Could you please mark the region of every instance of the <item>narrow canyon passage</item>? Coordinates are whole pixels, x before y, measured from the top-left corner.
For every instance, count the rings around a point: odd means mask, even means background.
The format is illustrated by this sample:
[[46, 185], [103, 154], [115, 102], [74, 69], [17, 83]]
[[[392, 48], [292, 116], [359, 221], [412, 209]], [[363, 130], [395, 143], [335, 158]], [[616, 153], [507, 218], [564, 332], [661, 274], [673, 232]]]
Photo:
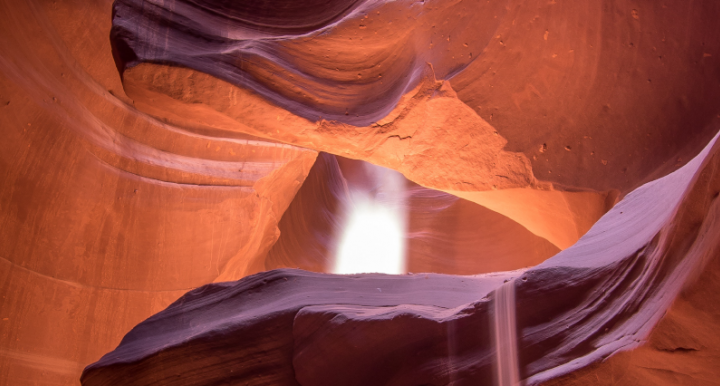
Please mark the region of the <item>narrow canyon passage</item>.
[[614, 385], [720, 385], [720, 352], [717, 277], [720, 272], [716, 199], [720, 190], [716, 136], [720, 128], [720, 2], [586, 1], [367, 0], [231, 2], [211, 0], [0, 0], [0, 385], [198, 385], [221, 384], [292, 385]]

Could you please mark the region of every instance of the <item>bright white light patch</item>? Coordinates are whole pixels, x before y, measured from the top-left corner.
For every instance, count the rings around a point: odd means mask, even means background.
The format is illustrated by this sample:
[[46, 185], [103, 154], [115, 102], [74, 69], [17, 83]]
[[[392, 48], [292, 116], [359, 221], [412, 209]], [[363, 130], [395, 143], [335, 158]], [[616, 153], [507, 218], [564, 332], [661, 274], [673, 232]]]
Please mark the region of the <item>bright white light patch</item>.
[[405, 274], [404, 244], [405, 232], [404, 216], [398, 209], [391, 206], [370, 202], [359, 202], [353, 209], [343, 233], [335, 261], [334, 273], [342, 274], [369, 273]]

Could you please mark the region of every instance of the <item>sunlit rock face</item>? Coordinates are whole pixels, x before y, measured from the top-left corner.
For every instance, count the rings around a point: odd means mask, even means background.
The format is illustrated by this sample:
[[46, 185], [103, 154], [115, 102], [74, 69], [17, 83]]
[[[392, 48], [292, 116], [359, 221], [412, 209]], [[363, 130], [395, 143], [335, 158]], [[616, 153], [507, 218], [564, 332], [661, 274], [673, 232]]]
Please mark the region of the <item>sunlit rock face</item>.
[[[717, 57], [720, 41], [714, 22], [718, 5], [708, 0], [689, 7], [679, 3], [649, 4], [586, 2], [581, 4], [538, 1], [387, 1], [346, 2], [356, 8], [332, 24], [298, 34], [255, 29], [212, 2], [127, 0], [115, 2], [112, 36], [126, 89], [135, 100], [155, 107], [157, 115], [196, 120], [198, 110], [214, 117], [203, 122], [335, 153], [348, 154], [399, 170], [418, 183], [436, 188], [475, 191], [498, 187], [523, 187], [536, 183], [523, 164], [529, 162], [536, 178], [568, 187], [604, 190], [618, 189], [624, 194], [648, 180], [669, 172], [692, 157], [713, 135], [707, 124], [717, 114], [718, 87]], [[319, 14], [338, 11], [320, 6]]]
[[[498, 301], [497, 289], [502, 285], [514, 285], [519, 377], [531, 385], [564, 375], [620, 351], [638, 347], [689, 279], [708, 269], [703, 275], [716, 275], [715, 255], [720, 227], [716, 194], [720, 189], [720, 147], [713, 141], [703, 152], [678, 171], [638, 188], [611, 210], [575, 245], [529, 270], [470, 276], [423, 274], [392, 276], [374, 274], [352, 275], [327, 275], [287, 269], [264, 272], [233, 282], [208, 285], [190, 292], [128, 333], [118, 348], [87, 368], [82, 379], [83, 385], [110, 385], [122, 381], [140, 385], [174, 384], [198, 385], [249, 380], [255, 384], [348, 385], [387, 384], [475, 385], [492, 384], [495, 349], [492, 342], [493, 303]], [[656, 342], [671, 350], [678, 350], [672, 336]], [[704, 347], [717, 354], [716, 339], [709, 340]]]
[[713, 141], [720, 117], [720, 3], [710, 0], [687, 2], [376, 0], [357, 1], [71, 0], [0, 1], [0, 321], [0, 385], [77, 385], [82, 373], [83, 385], [140, 384], [436, 385], [492, 384], [497, 381], [493, 323], [497, 288], [514, 286], [518, 376], [528, 384], [583, 385], [713, 384], [720, 376], [717, 297], [717, 149]]
[[[421, 187], [389, 170], [360, 161], [321, 153], [279, 224], [280, 236], [268, 254], [263, 267], [255, 267], [255, 272], [284, 267], [291, 267], [320, 272], [334, 272], [343, 247], [352, 254], [357, 245], [342, 245], [343, 237], [347, 237], [354, 213], [369, 214], [364, 204], [382, 208], [381, 216], [399, 216], [379, 227], [371, 223], [358, 234], [348, 235], [361, 243], [360, 248], [376, 248], [380, 243], [370, 238], [376, 237], [389, 244], [380, 254], [388, 255], [393, 247], [402, 248], [403, 260], [401, 272], [430, 272], [467, 275], [519, 269], [535, 265], [557, 253], [559, 249], [547, 240], [534, 234], [518, 223], [489, 209], [450, 194]], [[383, 227], [402, 226], [401, 240], [391, 239], [393, 230], [379, 235], [375, 231]], [[363, 260], [374, 256], [365, 256], [353, 264], [364, 265]], [[354, 269], [351, 273], [367, 272], [367, 269]], [[389, 184], [384, 177], [392, 173]], [[376, 267], [372, 272], [384, 272]]]

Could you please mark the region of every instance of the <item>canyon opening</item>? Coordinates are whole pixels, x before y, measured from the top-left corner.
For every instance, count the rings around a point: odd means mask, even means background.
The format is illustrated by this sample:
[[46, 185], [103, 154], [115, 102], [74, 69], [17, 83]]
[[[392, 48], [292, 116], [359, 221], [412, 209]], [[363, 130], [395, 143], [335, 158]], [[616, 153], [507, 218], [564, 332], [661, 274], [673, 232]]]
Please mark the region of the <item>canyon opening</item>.
[[0, 0], [0, 385], [138, 385], [441, 386], [720, 385], [720, 256], [720, 174], [720, 1], [409, 0], [245, 1], [196, 0]]

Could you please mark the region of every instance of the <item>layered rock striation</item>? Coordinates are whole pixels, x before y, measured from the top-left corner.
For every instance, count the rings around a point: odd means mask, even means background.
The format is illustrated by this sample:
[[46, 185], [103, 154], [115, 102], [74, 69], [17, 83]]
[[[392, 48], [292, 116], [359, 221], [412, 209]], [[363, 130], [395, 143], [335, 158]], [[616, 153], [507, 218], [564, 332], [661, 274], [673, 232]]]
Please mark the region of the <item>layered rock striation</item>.
[[717, 259], [718, 205], [720, 153], [714, 139], [699, 155], [674, 173], [638, 188], [605, 215], [576, 244], [531, 269], [473, 276], [447, 276], [431, 274], [400, 276], [363, 275], [341, 276], [290, 270], [268, 271], [232, 283], [212, 284], [186, 294], [167, 309], [135, 327], [123, 340], [118, 348], [84, 370], [83, 385], [111, 385], [121, 381], [138, 385], [177, 384], [192, 385], [228, 382], [293, 385], [444, 384], [491, 384], [493, 380], [492, 302], [497, 301], [497, 289], [510, 279], [515, 291], [519, 372], [525, 384], [536, 384], [570, 372], [621, 351], [640, 346], [689, 278], [703, 271], [708, 262]]
[[[88, 363], [84, 384], [159, 382], [197, 384], [209, 379], [256, 384], [438, 384], [492, 381], [494, 353], [490, 338], [497, 287], [512, 276], [515, 281], [520, 377], [532, 384], [713, 384], [718, 374], [716, 290], [715, 146], [700, 152], [718, 131], [720, 91], [720, 4], [711, 0], [690, 2], [404, 0], [231, 2], [215, 0], [92, 0], [22, 1], [0, 0], [0, 335], [0, 385], [75, 384]], [[385, 189], [362, 174], [381, 166], [402, 172], [408, 271], [436, 274], [335, 276], [327, 274], [354, 189], [369, 195]]]

